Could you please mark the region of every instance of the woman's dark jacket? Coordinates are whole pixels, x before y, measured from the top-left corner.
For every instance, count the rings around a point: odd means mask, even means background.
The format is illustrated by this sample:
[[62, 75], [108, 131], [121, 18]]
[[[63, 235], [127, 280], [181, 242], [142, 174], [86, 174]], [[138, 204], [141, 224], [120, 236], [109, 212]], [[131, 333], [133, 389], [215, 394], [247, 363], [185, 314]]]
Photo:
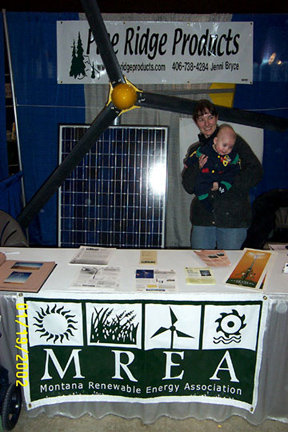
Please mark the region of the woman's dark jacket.
[[[193, 225], [204, 226], [215, 226], [223, 228], [234, 228], [249, 227], [252, 215], [249, 197], [249, 190], [257, 184], [261, 180], [263, 173], [261, 164], [258, 159], [244, 139], [237, 135], [235, 146], [235, 151], [239, 154], [241, 163], [241, 170], [237, 175], [232, 187], [226, 192], [221, 195], [218, 191], [209, 193], [209, 198], [213, 209], [210, 213], [196, 196], [193, 200], [191, 207], [191, 221]], [[197, 163], [192, 166], [187, 166], [184, 161], [184, 169], [182, 175], [182, 183], [185, 190], [190, 194], [194, 193], [195, 180], [199, 172], [199, 167]], [[190, 147], [185, 160], [199, 147], [211, 142], [217, 134], [218, 130], [217, 128], [213, 135], [206, 139], [201, 133], [199, 136], [199, 141]]]

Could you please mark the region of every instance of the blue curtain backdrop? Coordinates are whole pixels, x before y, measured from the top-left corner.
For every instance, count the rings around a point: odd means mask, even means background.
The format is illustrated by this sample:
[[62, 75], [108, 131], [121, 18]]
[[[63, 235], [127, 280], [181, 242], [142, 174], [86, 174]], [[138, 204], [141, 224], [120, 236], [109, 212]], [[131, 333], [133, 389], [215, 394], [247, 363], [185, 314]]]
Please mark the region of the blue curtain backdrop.
[[[233, 21], [254, 21], [254, 60], [253, 85], [237, 85], [234, 102], [234, 106], [238, 108], [252, 110], [281, 117], [288, 118], [288, 103], [287, 99], [288, 93], [288, 14], [238, 14], [233, 16]], [[275, 189], [288, 189], [288, 131], [281, 133], [264, 130], [264, 146], [263, 163], [264, 175], [263, 179], [254, 190], [255, 196], [267, 191]]]
[[[17, 100], [17, 109], [25, 191], [26, 202], [28, 202], [34, 194], [58, 165], [58, 124], [65, 123], [85, 123], [84, 85], [57, 85], [57, 76], [56, 21], [61, 20], [78, 20], [78, 14], [72, 13], [25, 13], [9, 12], [7, 16], [15, 89]], [[57, 246], [57, 194], [55, 194], [44, 207], [29, 227], [29, 236], [30, 244], [50, 245]]]
[[[0, 181], [8, 177], [8, 160], [7, 151], [6, 128], [6, 116], [5, 93], [5, 67], [4, 44], [3, 16], [1, 12], [0, 17]], [[2, 201], [0, 196], [0, 207]]]
[[17, 217], [20, 213], [22, 209], [22, 191], [21, 184], [22, 172], [18, 172], [18, 173], [6, 178], [0, 182], [0, 209], [8, 213], [17, 220]]

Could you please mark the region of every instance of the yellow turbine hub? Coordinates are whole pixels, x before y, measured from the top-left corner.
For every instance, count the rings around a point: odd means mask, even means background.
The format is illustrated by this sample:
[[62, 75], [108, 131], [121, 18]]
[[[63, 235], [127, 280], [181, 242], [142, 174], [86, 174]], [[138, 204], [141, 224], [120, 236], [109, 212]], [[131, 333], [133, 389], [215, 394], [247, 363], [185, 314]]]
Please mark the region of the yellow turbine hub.
[[133, 107], [135, 104], [137, 100], [137, 93], [136, 89], [132, 85], [125, 83], [120, 83], [114, 87], [111, 94], [111, 98], [113, 103], [116, 107], [117, 108], [121, 110], [127, 110]]

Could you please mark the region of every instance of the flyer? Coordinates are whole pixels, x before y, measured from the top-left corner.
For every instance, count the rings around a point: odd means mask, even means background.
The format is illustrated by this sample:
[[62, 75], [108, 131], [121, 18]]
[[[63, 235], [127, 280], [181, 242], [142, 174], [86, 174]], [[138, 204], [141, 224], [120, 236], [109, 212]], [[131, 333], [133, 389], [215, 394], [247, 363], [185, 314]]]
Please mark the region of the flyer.
[[226, 284], [236, 286], [247, 288], [258, 289], [262, 289], [264, 280], [268, 271], [268, 267], [271, 263], [272, 251], [251, 249], [245, 248], [243, 252], [242, 256], [225, 282]]

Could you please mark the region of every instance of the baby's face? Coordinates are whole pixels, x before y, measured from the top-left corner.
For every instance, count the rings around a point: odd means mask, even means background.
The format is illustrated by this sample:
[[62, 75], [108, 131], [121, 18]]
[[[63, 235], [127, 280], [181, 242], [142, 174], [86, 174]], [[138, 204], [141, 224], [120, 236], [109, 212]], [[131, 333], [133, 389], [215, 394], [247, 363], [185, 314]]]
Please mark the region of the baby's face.
[[222, 156], [227, 155], [231, 152], [233, 148], [235, 143], [235, 139], [229, 134], [219, 134], [218, 136], [214, 138], [214, 147], [218, 154]]

